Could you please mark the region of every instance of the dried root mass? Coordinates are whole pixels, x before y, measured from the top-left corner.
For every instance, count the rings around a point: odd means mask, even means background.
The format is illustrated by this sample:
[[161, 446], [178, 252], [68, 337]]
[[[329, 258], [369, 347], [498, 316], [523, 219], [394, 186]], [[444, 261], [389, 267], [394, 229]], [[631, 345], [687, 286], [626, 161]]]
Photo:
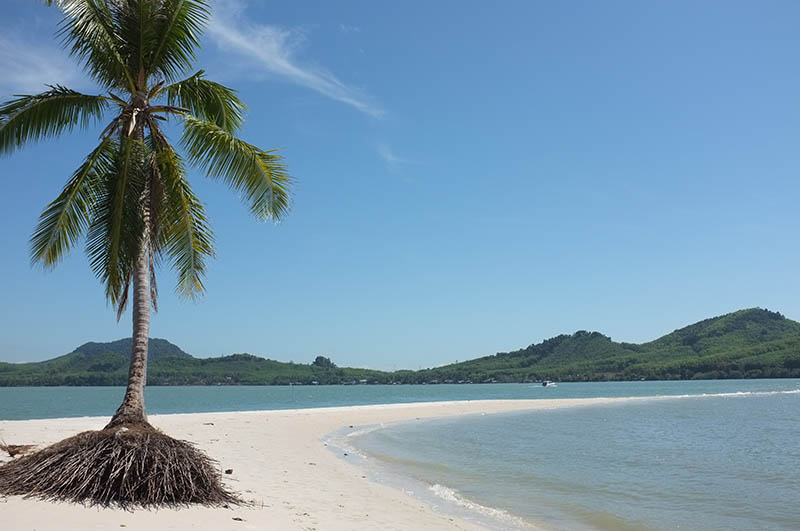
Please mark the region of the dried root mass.
[[224, 487], [215, 461], [186, 441], [177, 440], [149, 427], [132, 429], [118, 428], [85, 432], [0, 466], [0, 495], [18, 495], [49, 500], [75, 502], [91, 505], [118, 506], [122, 508], [180, 506], [195, 504], [217, 506], [242, 503], [238, 497]]
[[10, 445], [0, 442], [0, 451], [6, 452], [10, 457], [15, 457], [19, 455], [23, 455], [29, 453], [35, 449], [35, 445]]

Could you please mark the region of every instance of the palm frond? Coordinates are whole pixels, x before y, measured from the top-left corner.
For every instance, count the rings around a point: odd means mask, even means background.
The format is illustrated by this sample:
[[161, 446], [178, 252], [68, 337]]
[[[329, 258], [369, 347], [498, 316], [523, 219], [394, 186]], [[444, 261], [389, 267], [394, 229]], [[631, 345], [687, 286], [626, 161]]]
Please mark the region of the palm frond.
[[120, 54], [127, 64], [127, 69], [135, 79], [137, 89], [143, 90], [146, 85], [148, 62], [152, 47], [159, 37], [154, 22], [157, 12], [159, 2], [151, 0], [128, 0], [123, 2], [118, 2], [112, 10], [114, 25], [119, 34], [120, 40], [123, 44], [120, 49]]
[[213, 234], [209, 226], [203, 205], [193, 192], [185, 175], [185, 170], [180, 156], [167, 144], [162, 146], [156, 157], [164, 192], [164, 203], [162, 211], [162, 231], [163, 251], [169, 259], [178, 276], [176, 291], [185, 298], [194, 298], [204, 292], [205, 259], [214, 255], [213, 246]]
[[87, 95], [56, 85], [48, 91], [34, 95], [21, 95], [5, 103], [0, 109], [0, 155], [7, 154], [29, 142], [57, 135], [63, 132], [72, 130], [76, 127], [85, 128], [95, 119], [99, 119], [108, 107], [107, 99], [102, 96]]
[[31, 260], [35, 263], [40, 263], [46, 267], [53, 267], [67, 254], [75, 243], [87, 230], [91, 221], [90, 214], [102, 176], [111, 172], [114, 156], [118, 146], [111, 138], [106, 137], [97, 148], [91, 152], [85, 161], [73, 175], [59, 196], [47, 206], [40, 218], [31, 240]]
[[129, 300], [130, 287], [132, 280], [133, 271], [131, 269], [127, 274], [122, 283], [122, 286], [118, 300], [116, 302], [116, 314], [118, 323], [127, 308]]
[[187, 153], [191, 162], [205, 169], [209, 177], [223, 180], [232, 188], [240, 192], [245, 202], [249, 203], [251, 212], [258, 218], [265, 220], [271, 219], [278, 220], [288, 212], [290, 198], [289, 187], [291, 180], [282, 162], [282, 157], [273, 151], [265, 151], [241, 140], [214, 124], [188, 115], [184, 115], [184, 131], [181, 142]]
[[122, 138], [110, 172], [102, 176], [87, 238], [87, 251], [91, 266], [97, 276], [106, 286], [106, 296], [115, 307], [120, 301], [141, 249], [145, 228], [143, 217], [142, 199], [146, 184], [146, 169], [144, 165], [147, 158], [147, 149], [143, 142], [129, 138]]
[[157, 37], [153, 43], [152, 50], [148, 57], [146, 74], [150, 75], [158, 73], [165, 79], [170, 80], [175, 79], [190, 68], [195, 58], [195, 50], [199, 45], [199, 37], [210, 16], [207, 2], [196, 0], [163, 0], [155, 21], [154, 30]]
[[242, 125], [245, 105], [237, 96], [235, 91], [220, 84], [204, 78], [204, 71], [201, 71], [186, 79], [167, 86], [162, 90], [166, 95], [168, 104], [186, 108], [194, 115], [204, 120], [215, 124], [222, 129], [230, 133], [237, 131]]
[[126, 89], [132, 93], [136, 91], [135, 74], [130, 70], [126, 47], [115, 24], [115, 18], [121, 5], [127, 5], [127, 2], [110, 2], [103, 0], [61, 0], [57, 3], [65, 15], [60, 24], [61, 28], [59, 33], [70, 48], [70, 53], [81, 60], [87, 73], [105, 87], [112, 88], [118, 87]]

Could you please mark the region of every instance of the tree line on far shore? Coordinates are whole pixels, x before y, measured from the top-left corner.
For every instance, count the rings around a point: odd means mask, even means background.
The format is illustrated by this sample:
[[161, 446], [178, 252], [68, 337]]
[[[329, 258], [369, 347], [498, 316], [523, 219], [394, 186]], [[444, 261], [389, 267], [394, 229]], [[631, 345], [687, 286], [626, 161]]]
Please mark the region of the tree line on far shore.
[[[502, 353], [429, 369], [390, 372], [358, 368], [338, 367], [330, 358], [320, 355], [311, 363], [282, 362], [246, 354], [201, 359], [193, 357], [165, 340], [151, 339], [148, 385], [243, 385], [438, 384], [534, 382], [545, 380], [571, 381], [668, 380], [754, 378], [800, 378], [800, 324], [777, 313], [759, 309], [751, 309], [701, 321], [648, 343], [638, 344], [615, 342], [599, 332], [579, 331], [570, 335], [561, 335], [513, 352]], [[126, 384], [130, 339], [109, 343], [87, 343], [70, 354], [40, 363], [14, 364], [0, 363], [0, 386], [117, 386]]]

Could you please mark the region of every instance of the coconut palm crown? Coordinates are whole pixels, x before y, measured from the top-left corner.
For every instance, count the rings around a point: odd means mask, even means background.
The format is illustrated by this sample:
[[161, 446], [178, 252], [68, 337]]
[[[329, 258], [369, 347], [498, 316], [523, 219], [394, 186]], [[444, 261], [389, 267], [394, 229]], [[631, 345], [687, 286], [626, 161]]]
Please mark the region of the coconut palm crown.
[[[127, 305], [132, 285], [133, 343], [128, 386], [124, 400], [108, 427], [146, 422], [143, 399], [151, 303], [156, 308], [156, 266], [164, 261], [177, 272], [177, 293], [190, 299], [204, 292], [205, 259], [213, 255], [213, 238], [202, 203], [192, 191], [187, 176], [186, 163], [199, 168], [210, 178], [219, 179], [241, 194], [256, 219], [279, 219], [288, 211], [290, 179], [278, 153], [256, 147], [235, 136], [243, 122], [244, 104], [231, 89], [207, 79], [202, 70], [192, 72], [199, 37], [210, 15], [207, 2], [196, 0], [52, 0], [64, 13], [59, 33], [71, 54], [100, 87], [100, 95], [83, 94], [57, 84], [40, 94], [18, 96], [0, 105], [0, 155], [7, 155], [32, 142], [95, 125], [103, 119], [105, 124], [97, 144], [69, 179], [61, 194], [44, 209], [31, 239], [31, 261], [49, 268], [55, 266], [74, 246], [84, 241], [92, 269], [105, 286], [105, 295], [117, 311], [118, 320]], [[175, 119], [182, 124], [181, 150], [176, 150], [162, 131], [162, 124]]]

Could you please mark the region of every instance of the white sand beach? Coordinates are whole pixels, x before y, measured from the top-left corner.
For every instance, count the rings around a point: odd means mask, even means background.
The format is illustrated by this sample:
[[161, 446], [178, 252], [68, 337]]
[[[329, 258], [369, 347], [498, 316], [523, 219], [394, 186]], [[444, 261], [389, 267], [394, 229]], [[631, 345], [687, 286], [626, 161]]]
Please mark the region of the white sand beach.
[[[166, 529], [224, 530], [230, 529], [322, 530], [466, 530], [483, 529], [478, 523], [435, 512], [431, 507], [399, 490], [369, 480], [362, 469], [338, 457], [324, 442], [325, 437], [338, 429], [427, 418], [607, 403], [626, 399], [602, 398], [598, 399], [525, 400], [495, 400], [379, 405], [293, 410], [159, 415], [150, 416], [151, 423], [173, 437], [192, 441], [218, 461], [222, 470], [233, 469], [233, 473], [224, 476], [229, 487], [253, 502], [252, 506], [225, 508], [194, 507], [185, 509], [129, 512], [117, 509], [89, 508], [71, 504], [57, 504], [14, 497], [0, 498], [0, 521], [3, 529], [44, 531], [49, 530], [131, 529], [152, 531]], [[108, 419], [95, 417], [18, 421], [0, 421], [0, 436], [9, 444], [47, 445], [82, 431], [102, 428]], [[12, 459], [4, 454], [0, 463]]]

